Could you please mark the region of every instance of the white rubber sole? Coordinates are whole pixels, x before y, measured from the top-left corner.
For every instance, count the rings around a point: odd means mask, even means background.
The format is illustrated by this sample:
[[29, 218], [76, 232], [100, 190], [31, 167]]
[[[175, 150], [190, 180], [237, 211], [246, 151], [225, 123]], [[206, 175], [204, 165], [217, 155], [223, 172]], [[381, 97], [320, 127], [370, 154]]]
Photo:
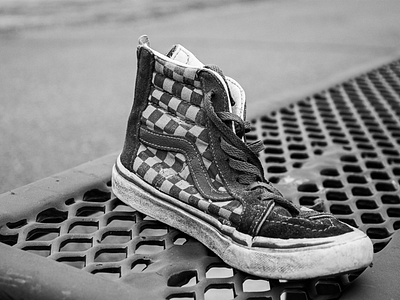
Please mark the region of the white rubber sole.
[[129, 171], [121, 164], [119, 158], [112, 171], [112, 188], [115, 195], [122, 201], [137, 210], [153, 218], [169, 225], [197, 239], [221, 258], [224, 262], [233, 267], [250, 274], [266, 278], [293, 280], [320, 277], [349, 272], [366, 268], [372, 262], [373, 254], [373, 246], [371, 240], [361, 231], [356, 229], [352, 232], [331, 238], [309, 239], [279, 239], [260, 237], [252, 237], [237, 231], [233, 228], [222, 224], [216, 219], [204, 213], [199, 210], [157, 190]]

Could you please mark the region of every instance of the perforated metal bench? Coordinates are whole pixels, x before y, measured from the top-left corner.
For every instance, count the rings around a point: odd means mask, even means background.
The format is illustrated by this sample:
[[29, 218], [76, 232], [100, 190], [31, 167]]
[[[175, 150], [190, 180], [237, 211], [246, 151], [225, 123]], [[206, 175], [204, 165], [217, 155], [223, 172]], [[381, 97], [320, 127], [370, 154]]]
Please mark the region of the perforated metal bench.
[[178, 231], [131, 209], [112, 195], [110, 187], [110, 172], [116, 153], [76, 168], [4, 194], [0, 196], [0, 299], [142, 299], [319, 299], [382, 299], [399, 298], [397, 273], [400, 268], [400, 238], [396, 232], [400, 225], [400, 60], [398, 60], [260, 117], [252, 121], [252, 130], [247, 136], [248, 140], [262, 139], [266, 147], [260, 158], [265, 167], [267, 178], [279, 188], [285, 196], [307, 207], [320, 202], [321, 208], [332, 213], [345, 222], [364, 230], [373, 241], [376, 255], [373, 268], [369, 268], [362, 273], [298, 281], [266, 280], [247, 275], [228, 266], [200, 243]]

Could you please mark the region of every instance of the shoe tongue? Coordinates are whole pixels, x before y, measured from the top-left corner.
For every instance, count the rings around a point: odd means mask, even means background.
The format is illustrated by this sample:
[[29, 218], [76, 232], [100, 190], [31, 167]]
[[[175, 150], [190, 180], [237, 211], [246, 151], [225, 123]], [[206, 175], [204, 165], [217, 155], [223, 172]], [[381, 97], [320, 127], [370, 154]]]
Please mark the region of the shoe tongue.
[[[231, 112], [237, 115], [242, 119], [245, 120], [245, 105], [246, 107], [245, 93], [242, 87], [233, 79], [227, 76], [221, 76], [225, 78], [225, 81], [229, 89], [228, 93], [233, 98], [234, 105], [230, 106], [230, 112]], [[206, 66], [194, 56], [195, 55], [181, 45], [177, 44], [178, 45], [174, 45], [167, 55], [170, 58], [179, 62], [192, 66], [202, 68]], [[214, 67], [207, 67], [217, 73], [221, 75], [221, 73]]]
[[204, 64], [199, 61], [192, 53], [181, 45], [177, 44], [178, 45], [174, 45], [167, 55], [169, 57], [172, 59], [185, 64], [196, 67], [200, 67], [198, 68], [204, 67]]
[[277, 205], [273, 208], [273, 211], [279, 215], [287, 217], [292, 217], [292, 216], [289, 211], [281, 206]]

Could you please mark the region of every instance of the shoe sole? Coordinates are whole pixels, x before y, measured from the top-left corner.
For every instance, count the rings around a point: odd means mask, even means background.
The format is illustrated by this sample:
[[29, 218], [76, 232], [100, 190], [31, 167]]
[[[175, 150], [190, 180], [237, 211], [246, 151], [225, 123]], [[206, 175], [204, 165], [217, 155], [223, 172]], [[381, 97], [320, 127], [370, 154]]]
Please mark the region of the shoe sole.
[[254, 238], [238, 231], [234, 228], [221, 224], [218, 220], [187, 204], [159, 191], [122, 166], [119, 157], [112, 171], [112, 191], [122, 201], [138, 211], [179, 230], [198, 240], [211, 250], [230, 266], [250, 274], [265, 278], [294, 280], [328, 276], [356, 271], [364, 269], [372, 263], [373, 247], [371, 240], [362, 232], [356, 229], [352, 232], [334, 237], [314, 239], [282, 239], [259, 237]]

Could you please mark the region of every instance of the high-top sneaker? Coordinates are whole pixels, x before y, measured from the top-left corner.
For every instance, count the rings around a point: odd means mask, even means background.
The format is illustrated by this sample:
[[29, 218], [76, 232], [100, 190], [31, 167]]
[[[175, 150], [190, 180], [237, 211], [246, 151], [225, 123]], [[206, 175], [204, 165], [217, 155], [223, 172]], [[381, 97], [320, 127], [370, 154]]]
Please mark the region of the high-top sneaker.
[[147, 36], [139, 38], [137, 76], [133, 107], [129, 117], [125, 145], [113, 169], [112, 176], [113, 191], [117, 197], [137, 210], [182, 231], [200, 241], [230, 266], [251, 274], [268, 278], [299, 279], [337, 274], [366, 268], [371, 262], [373, 254], [372, 242], [364, 233], [339, 221], [331, 215], [295, 205], [287, 199], [264, 178], [262, 166], [256, 153], [262, 149], [261, 142], [246, 144], [244, 136], [246, 128], [244, 91], [237, 82], [226, 76], [215, 66], [205, 66], [186, 49], [177, 44], [167, 55], [163, 55], [150, 48]]

